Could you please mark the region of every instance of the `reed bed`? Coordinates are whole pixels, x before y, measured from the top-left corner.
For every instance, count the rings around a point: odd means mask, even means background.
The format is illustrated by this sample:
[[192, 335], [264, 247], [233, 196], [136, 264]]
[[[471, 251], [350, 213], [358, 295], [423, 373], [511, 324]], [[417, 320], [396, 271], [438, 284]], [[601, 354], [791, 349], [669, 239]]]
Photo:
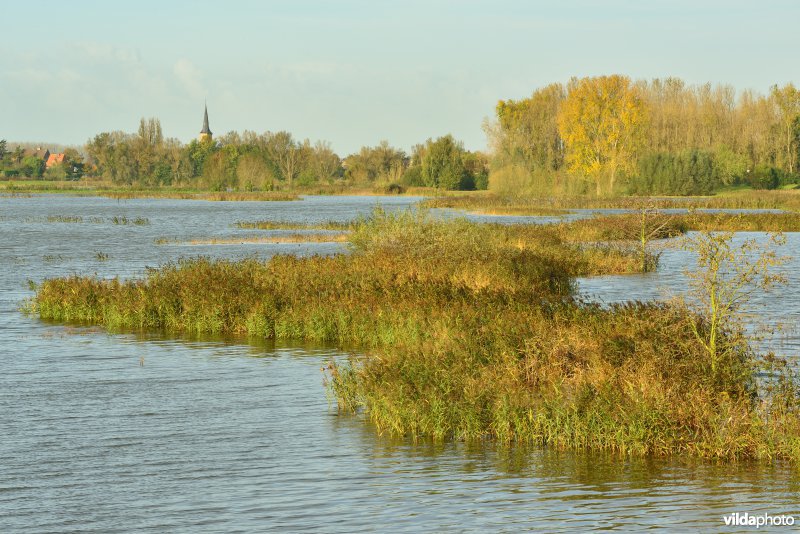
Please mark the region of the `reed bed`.
[[218, 201], [294, 201], [302, 199], [297, 194], [289, 192], [266, 191], [262, 192], [229, 192], [199, 191], [161, 190], [118, 190], [116, 191], [97, 191], [96, 195], [117, 199], [155, 198]]
[[235, 226], [239, 228], [246, 229], [279, 230], [328, 230], [343, 231], [350, 230], [354, 227], [355, 223], [351, 222], [327, 221], [316, 223], [309, 223], [286, 221], [282, 221], [260, 220], [261, 221], [236, 221]]
[[262, 338], [324, 341], [359, 350], [348, 362], [333, 362], [326, 368], [326, 381], [341, 411], [363, 411], [381, 431], [435, 439], [494, 440], [570, 448], [601, 449], [640, 455], [688, 454], [710, 458], [800, 458], [800, 420], [797, 389], [791, 380], [776, 381], [772, 392], [762, 392], [756, 379], [759, 360], [735, 330], [724, 334], [725, 357], [713, 374], [689, 325], [690, 312], [678, 304], [633, 303], [605, 308], [573, 298], [573, 275], [624, 269], [627, 251], [608, 248], [601, 256], [594, 248], [564, 241], [557, 228], [476, 224], [463, 220], [436, 221], [423, 212], [390, 215], [379, 211], [355, 225], [349, 238], [351, 253], [324, 257], [276, 256], [269, 261], [189, 259], [150, 270], [144, 279], [125, 281], [74, 276], [44, 281], [28, 308], [42, 318], [116, 328], [153, 329], [181, 333], [232, 333]]
[[800, 232], [800, 212], [783, 212], [781, 213], [694, 213], [682, 216], [676, 216], [676, 219], [682, 221], [687, 230], [696, 231], [767, 232]]
[[611, 242], [637, 240], [641, 234], [643, 224], [647, 232], [655, 231], [647, 239], [662, 239], [676, 237], [690, 231], [764, 232], [800, 232], [800, 213], [790, 212], [722, 213], [695, 212], [684, 214], [667, 214], [656, 212], [648, 212], [643, 220], [641, 213], [631, 213], [599, 216], [575, 221], [543, 226], [543, 232], [555, 232], [561, 240], [568, 242]]
[[581, 196], [565, 197], [511, 197], [488, 192], [481, 192], [442, 196], [425, 200], [422, 204], [428, 207], [459, 209], [477, 213], [501, 215], [556, 215], [574, 209], [627, 209], [636, 210], [648, 208], [663, 209], [679, 208], [692, 209], [700, 208], [715, 209], [777, 209], [789, 211], [800, 211], [800, 190], [779, 190], [777, 191], [741, 191], [705, 197], [642, 197], [626, 196], [603, 198]]
[[165, 238], [157, 238], [154, 243], [161, 245], [171, 244], [184, 245], [221, 245], [254, 244], [319, 243], [343, 243], [347, 241], [348, 236], [346, 233], [338, 232], [336, 233], [296, 233], [280, 235], [264, 236], [240, 236], [224, 237], [198, 238], [187, 240], [172, 240]]

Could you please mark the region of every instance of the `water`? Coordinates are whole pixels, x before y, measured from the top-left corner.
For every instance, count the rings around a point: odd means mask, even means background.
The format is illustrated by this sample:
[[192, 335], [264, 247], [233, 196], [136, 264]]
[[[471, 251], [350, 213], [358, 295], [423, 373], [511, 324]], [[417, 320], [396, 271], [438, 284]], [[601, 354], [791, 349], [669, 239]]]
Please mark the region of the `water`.
[[[622, 459], [609, 455], [481, 445], [416, 443], [382, 436], [357, 416], [339, 416], [325, 397], [320, 369], [330, 358], [346, 356], [327, 346], [276, 344], [249, 345], [229, 339], [169, 339], [147, 334], [109, 334], [100, 329], [48, 324], [18, 312], [18, 303], [32, 294], [26, 282], [75, 272], [128, 277], [141, 275], [145, 268], [186, 256], [265, 257], [281, 252], [330, 254], [342, 250], [339, 244], [190, 246], [154, 244], [161, 237], [177, 240], [262, 235], [268, 232], [235, 229], [238, 220], [348, 220], [379, 202], [387, 209], [403, 209], [415, 200], [406, 198], [310, 197], [301, 202], [261, 203], [107, 199], [39, 196], [30, 198], [0, 198], [0, 532], [81, 532], [402, 531], [639, 530], [655, 526], [680, 531], [720, 529], [723, 515], [734, 512], [799, 514], [800, 478], [787, 466], [758, 464], [712, 464], [684, 459]], [[661, 284], [681, 288], [677, 273], [688, 258], [676, 251], [666, 251], [659, 274], [646, 277], [607, 277], [581, 281], [583, 290], [609, 300], [635, 295], [650, 298]], [[767, 304], [768, 315], [798, 314], [795, 284]], [[113, 225], [110, 217], [149, 218], [149, 225]], [[83, 223], [47, 222], [47, 216], [83, 216]], [[790, 247], [800, 251], [798, 240], [790, 235]]]
[[[753, 293], [743, 311], [751, 331], [759, 336], [766, 336], [758, 345], [763, 352], [771, 350], [788, 358], [800, 355], [800, 255], [800, 233], [785, 233], [786, 245], [775, 250], [788, 261], [773, 271], [783, 273], [787, 283], [773, 287], [771, 291]], [[632, 299], [643, 300], [663, 300], [686, 295], [690, 282], [686, 272], [693, 269], [696, 261], [694, 255], [670, 242], [655, 242], [654, 246], [661, 254], [657, 273], [616, 276], [601, 276], [578, 279], [580, 292], [591, 299], [609, 303], [620, 302]], [[735, 234], [732, 243], [734, 247], [740, 246], [744, 241], [753, 239], [761, 243], [766, 243], [766, 234], [755, 232], [741, 232]]]

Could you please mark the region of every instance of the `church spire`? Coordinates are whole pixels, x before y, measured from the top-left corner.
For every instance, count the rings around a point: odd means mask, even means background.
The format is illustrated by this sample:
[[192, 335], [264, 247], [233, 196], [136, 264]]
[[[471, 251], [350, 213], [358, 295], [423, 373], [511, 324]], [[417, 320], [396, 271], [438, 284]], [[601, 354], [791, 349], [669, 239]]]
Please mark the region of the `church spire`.
[[209, 140], [212, 138], [212, 133], [210, 130], [209, 125], [207, 107], [206, 103], [204, 114], [203, 126], [198, 138], [200, 141]]

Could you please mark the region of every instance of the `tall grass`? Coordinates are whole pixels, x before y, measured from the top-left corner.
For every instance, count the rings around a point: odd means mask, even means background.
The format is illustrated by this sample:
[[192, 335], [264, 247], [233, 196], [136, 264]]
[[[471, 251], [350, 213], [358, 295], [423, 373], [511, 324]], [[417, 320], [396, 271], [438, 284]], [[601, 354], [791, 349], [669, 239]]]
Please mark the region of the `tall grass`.
[[163, 237], [154, 240], [155, 244], [160, 245], [176, 244], [181, 245], [224, 245], [247, 244], [273, 244], [296, 243], [342, 243], [347, 241], [347, 234], [339, 232], [334, 233], [299, 233], [265, 236], [241, 236], [221, 237], [195, 238], [187, 240], [171, 239]]
[[436, 221], [423, 212], [380, 213], [354, 224], [350, 239], [351, 253], [325, 257], [276, 256], [267, 262], [251, 259], [236, 262], [204, 259], [187, 260], [150, 270], [143, 280], [121, 281], [75, 276], [44, 281], [38, 288], [29, 310], [47, 319], [105, 325], [110, 328], [160, 329], [169, 332], [239, 334], [268, 339], [300, 339], [331, 342], [360, 351], [350, 362], [331, 362], [326, 374], [330, 389], [342, 411], [364, 411], [381, 431], [440, 439], [520, 441], [556, 447], [606, 449], [628, 454], [688, 454], [717, 458], [800, 458], [800, 420], [795, 382], [785, 380], [768, 396], [758, 389], [758, 360], [736, 331], [726, 331], [719, 341], [730, 348], [723, 368], [712, 374], [693, 329], [709, 326], [678, 304], [633, 303], [605, 308], [573, 298], [573, 275], [588, 272], [618, 272], [637, 265], [639, 258], [620, 249], [599, 249], [565, 241], [557, 228], [476, 224], [463, 220]]
[[259, 220], [261, 221], [236, 221], [235, 226], [239, 228], [246, 229], [281, 230], [348, 230], [352, 228], [354, 223], [349, 222], [327, 221], [316, 223], [309, 223], [285, 221]]
[[473, 212], [502, 215], [546, 215], [562, 213], [571, 209], [628, 209], [637, 210], [645, 208], [667, 209], [672, 208], [743, 209], [780, 209], [790, 211], [800, 211], [800, 190], [763, 191], [747, 190], [706, 197], [635, 197], [631, 196], [604, 198], [581, 196], [541, 197], [500, 195], [489, 192], [478, 192], [444, 196], [425, 200], [423, 204], [429, 207], [461, 209]]
[[97, 195], [117, 199], [156, 198], [220, 201], [288, 201], [301, 200], [297, 194], [289, 192], [266, 191], [258, 192], [227, 192], [205, 191], [188, 191], [164, 189], [154, 189], [152, 190], [128, 190], [98, 191]]

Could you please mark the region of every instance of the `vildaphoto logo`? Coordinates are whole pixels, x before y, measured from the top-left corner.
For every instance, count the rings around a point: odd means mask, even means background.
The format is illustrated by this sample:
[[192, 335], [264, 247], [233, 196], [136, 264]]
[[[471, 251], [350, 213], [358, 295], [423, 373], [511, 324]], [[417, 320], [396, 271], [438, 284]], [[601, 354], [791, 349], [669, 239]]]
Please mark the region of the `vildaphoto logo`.
[[767, 526], [793, 526], [795, 523], [795, 517], [788, 515], [752, 514], [748, 512], [736, 512], [723, 517], [724, 524], [727, 526], [752, 526], [756, 528]]

